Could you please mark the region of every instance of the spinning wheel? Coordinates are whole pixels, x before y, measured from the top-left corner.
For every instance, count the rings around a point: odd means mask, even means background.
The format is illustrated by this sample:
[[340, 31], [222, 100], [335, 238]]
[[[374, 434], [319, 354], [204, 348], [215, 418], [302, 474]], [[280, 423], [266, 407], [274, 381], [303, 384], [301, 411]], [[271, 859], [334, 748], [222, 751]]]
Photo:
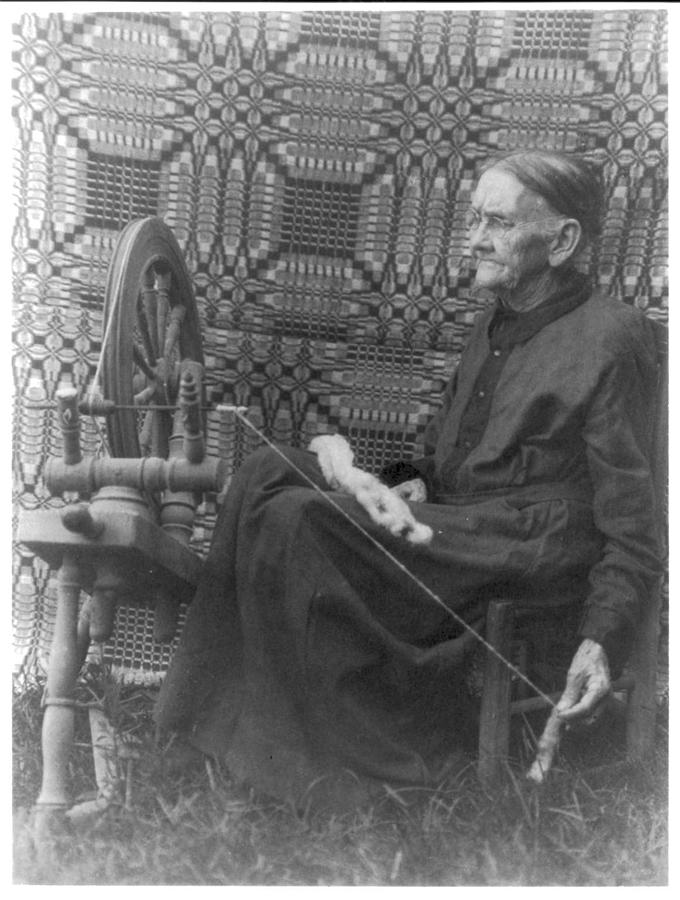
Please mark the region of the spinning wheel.
[[116, 457], [150, 456], [167, 458], [175, 408], [179, 399], [180, 364], [188, 359], [202, 365], [203, 357], [198, 315], [189, 274], [180, 248], [170, 228], [159, 217], [132, 221], [121, 233], [110, 263], [105, 292], [104, 312], [105, 326], [101, 365], [104, 396], [116, 406], [109, 423], [109, 438], [112, 455]]
[[[179, 603], [191, 599], [200, 575], [201, 561], [190, 545], [195, 509], [202, 491], [220, 492], [226, 479], [225, 461], [206, 456], [202, 411], [203, 359], [198, 314], [187, 268], [173, 232], [157, 217], [131, 222], [120, 235], [110, 264], [105, 291], [105, 329], [95, 388], [101, 375], [104, 399], [93, 394], [80, 402], [75, 388], [58, 391], [58, 416], [63, 438], [63, 458], [50, 458], [45, 468], [45, 484], [51, 493], [77, 492], [89, 501], [29, 512], [20, 521], [18, 539], [60, 572], [56, 616], [48, 670], [43, 727], [43, 787], [35, 809], [41, 826], [49, 828], [54, 815], [61, 818], [70, 805], [67, 768], [73, 735], [75, 681], [91, 642], [107, 641], [114, 630], [116, 605], [124, 599], [154, 605], [156, 641], [170, 641], [175, 633]], [[84, 459], [80, 448], [79, 413], [107, 417], [111, 457]], [[89, 595], [81, 607], [81, 590]]]

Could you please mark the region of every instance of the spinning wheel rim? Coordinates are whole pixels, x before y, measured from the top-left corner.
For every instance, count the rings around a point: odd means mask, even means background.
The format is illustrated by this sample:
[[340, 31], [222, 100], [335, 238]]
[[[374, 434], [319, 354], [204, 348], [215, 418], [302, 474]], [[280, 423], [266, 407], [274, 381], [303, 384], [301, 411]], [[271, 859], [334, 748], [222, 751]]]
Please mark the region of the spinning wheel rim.
[[[176, 345], [180, 361], [191, 360], [203, 365], [203, 354], [198, 312], [191, 282], [183, 254], [172, 231], [160, 218], [150, 217], [130, 222], [121, 233], [113, 252], [107, 275], [104, 306], [105, 337], [102, 352], [102, 384], [104, 396], [119, 406], [133, 406], [135, 399], [135, 349], [139, 361], [139, 346], [135, 347], [135, 326], [142, 334], [145, 317], [141, 296], [144, 289], [150, 290], [144, 279], [148, 272], [170, 276], [165, 323], [171, 310], [178, 306], [183, 308]], [[133, 409], [117, 409], [108, 424], [110, 453], [115, 457], [138, 457], [143, 455], [138, 424], [139, 413]], [[164, 364], [159, 333], [146, 322], [147, 335], [157, 352], [157, 372]], [[156, 411], [150, 415], [163, 416], [162, 424], [166, 432], [173, 413]], [[150, 407], [162, 405], [151, 398]], [[163, 447], [160, 455], [167, 456], [167, 448]], [[158, 296], [161, 292], [155, 291], [158, 310]], [[151, 369], [150, 360], [144, 359]], [[168, 382], [162, 382], [164, 390]]]

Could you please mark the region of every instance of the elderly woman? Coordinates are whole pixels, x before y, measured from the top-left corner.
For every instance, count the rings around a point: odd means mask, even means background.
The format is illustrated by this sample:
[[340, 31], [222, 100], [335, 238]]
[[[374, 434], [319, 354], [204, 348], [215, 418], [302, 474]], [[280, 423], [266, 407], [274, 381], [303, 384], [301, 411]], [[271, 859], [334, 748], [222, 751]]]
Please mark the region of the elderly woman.
[[576, 619], [563, 704], [565, 718], [587, 714], [609, 689], [610, 669], [619, 670], [627, 654], [638, 611], [658, 571], [655, 506], [648, 460], [649, 414], [655, 379], [655, 350], [650, 324], [640, 312], [598, 294], [573, 263], [599, 227], [603, 188], [587, 162], [561, 153], [517, 152], [491, 163], [480, 176], [469, 211], [470, 247], [477, 262], [476, 285], [496, 297], [476, 323], [440, 409], [426, 430], [424, 458], [391, 464], [377, 477], [353, 468], [349, 448], [337, 437], [316, 438], [309, 451], [260, 449], [238, 471], [222, 507], [202, 580], [157, 707], [159, 725], [185, 733], [195, 748], [223, 759], [236, 776], [275, 796], [301, 803], [314, 799], [337, 806], [357, 803], [381, 783], [431, 785], [460, 765], [474, 728], [474, 707], [463, 674], [490, 596], [503, 594], [536, 621]]

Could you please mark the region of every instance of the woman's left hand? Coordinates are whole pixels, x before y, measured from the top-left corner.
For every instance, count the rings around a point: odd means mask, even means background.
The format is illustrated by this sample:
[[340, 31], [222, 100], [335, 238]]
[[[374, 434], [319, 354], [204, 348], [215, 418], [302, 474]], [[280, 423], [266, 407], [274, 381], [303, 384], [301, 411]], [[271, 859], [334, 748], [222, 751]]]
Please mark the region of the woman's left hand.
[[557, 709], [562, 720], [566, 722], [592, 714], [597, 706], [611, 691], [611, 679], [606, 652], [601, 644], [586, 638], [580, 645], [572, 661], [567, 676], [566, 687], [557, 705]]

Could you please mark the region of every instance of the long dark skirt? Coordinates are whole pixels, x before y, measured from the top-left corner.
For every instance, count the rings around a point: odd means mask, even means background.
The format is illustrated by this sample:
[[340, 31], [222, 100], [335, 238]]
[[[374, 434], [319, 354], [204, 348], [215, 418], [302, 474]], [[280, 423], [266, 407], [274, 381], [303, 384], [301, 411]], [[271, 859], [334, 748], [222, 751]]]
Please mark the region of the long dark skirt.
[[[465, 752], [474, 742], [474, 707], [463, 674], [466, 658], [479, 641], [398, 567], [272, 449], [264, 448], [253, 454], [236, 474], [221, 510], [199, 588], [191, 605], [178, 649], [161, 691], [156, 713], [159, 726], [187, 733], [195, 746], [224, 760], [236, 776], [272, 795], [301, 805], [310, 800], [337, 806], [355, 805], [380, 784], [433, 785], [466, 760]], [[434, 539], [429, 546], [414, 546], [374, 525], [353, 498], [334, 491], [331, 498], [473, 628], [481, 630], [489, 594], [510, 591], [529, 608], [551, 607], [577, 591], [598, 547], [591, 528], [583, 528], [582, 508], [561, 500], [522, 506], [501, 498], [465, 506], [414, 504], [416, 517], [433, 527]], [[286, 456], [320, 487], [325, 486], [313, 454], [285, 448]]]

